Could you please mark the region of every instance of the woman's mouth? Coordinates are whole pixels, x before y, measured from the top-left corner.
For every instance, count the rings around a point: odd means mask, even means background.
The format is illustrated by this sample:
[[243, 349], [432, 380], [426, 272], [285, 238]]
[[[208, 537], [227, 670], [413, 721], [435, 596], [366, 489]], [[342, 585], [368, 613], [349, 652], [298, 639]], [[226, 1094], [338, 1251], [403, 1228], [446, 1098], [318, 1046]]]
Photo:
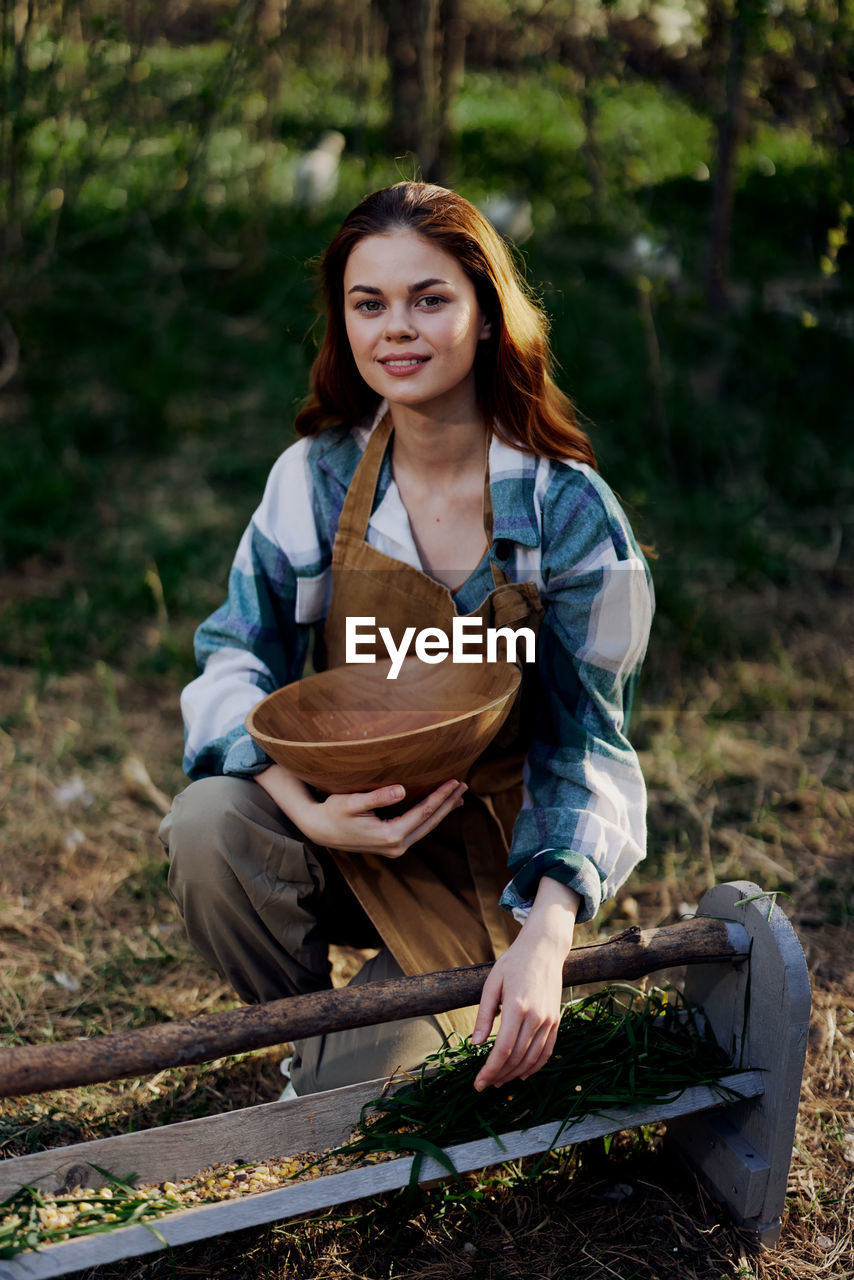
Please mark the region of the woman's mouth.
[[379, 362], [385, 370], [395, 376], [405, 376], [412, 373], [423, 365], [429, 360], [430, 356], [408, 356], [404, 357], [386, 357]]

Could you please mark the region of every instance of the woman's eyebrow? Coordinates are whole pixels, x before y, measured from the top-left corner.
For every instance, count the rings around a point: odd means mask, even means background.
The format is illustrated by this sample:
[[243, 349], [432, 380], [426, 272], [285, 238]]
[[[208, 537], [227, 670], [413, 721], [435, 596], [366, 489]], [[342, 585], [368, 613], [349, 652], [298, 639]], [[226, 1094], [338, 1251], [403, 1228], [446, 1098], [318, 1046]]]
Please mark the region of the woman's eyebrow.
[[437, 285], [449, 285], [449, 282], [440, 278], [429, 278], [413, 284], [410, 288], [410, 293], [415, 293]]
[[[412, 294], [437, 285], [449, 286], [449, 282], [440, 278], [429, 278], [413, 284], [409, 288], [409, 293]], [[369, 285], [356, 284], [348, 290], [348, 295], [353, 293], [360, 292], [375, 296], [379, 296], [384, 292], [380, 289]]]

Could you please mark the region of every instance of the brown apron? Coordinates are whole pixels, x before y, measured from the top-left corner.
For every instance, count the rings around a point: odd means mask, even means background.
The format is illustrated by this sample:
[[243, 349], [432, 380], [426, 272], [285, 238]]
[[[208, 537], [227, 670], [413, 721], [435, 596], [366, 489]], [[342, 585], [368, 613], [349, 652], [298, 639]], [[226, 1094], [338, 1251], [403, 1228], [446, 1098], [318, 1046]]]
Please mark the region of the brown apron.
[[[403, 972], [407, 975], [492, 961], [505, 951], [519, 929], [514, 919], [498, 903], [507, 879], [507, 849], [522, 796], [522, 766], [528, 746], [536, 669], [532, 664], [523, 666], [523, 680], [513, 708], [499, 734], [470, 769], [464, 806], [450, 814], [437, 828], [398, 859], [333, 851], [335, 860]], [[347, 616], [374, 616], [377, 626], [388, 627], [398, 645], [405, 627], [439, 627], [449, 634], [457, 611], [450, 589], [428, 575], [371, 547], [365, 539], [380, 470], [393, 427], [388, 414], [372, 433], [348, 490], [333, 547], [331, 603], [323, 634], [326, 667], [346, 665], [345, 624]], [[486, 627], [538, 628], [544, 610], [534, 583], [511, 584], [496, 563], [491, 562], [495, 587], [471, 617], [481, 617]], [[476, 1011], [472, 1008], [437, 1016], [444, 1033], [471, 1034]], [[492, 543], [492, 514], [487, 473], [485, 478], [484, 519], [488, 545]]]

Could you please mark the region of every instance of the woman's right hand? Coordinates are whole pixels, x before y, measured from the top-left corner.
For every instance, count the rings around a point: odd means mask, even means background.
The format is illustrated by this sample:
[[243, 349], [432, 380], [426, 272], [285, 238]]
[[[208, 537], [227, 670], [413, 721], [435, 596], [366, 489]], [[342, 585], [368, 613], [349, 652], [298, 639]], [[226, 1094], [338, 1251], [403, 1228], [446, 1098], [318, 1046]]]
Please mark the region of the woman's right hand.
[[399, 858], [410, 846], [428, 834], [454, 809], [462, 804], [466, 785], [455, 780], [447, 781], [403, 812], [391, 818], [382, 818], [376, 810], [397, 805], [407, 796], [401, 785], [388, 785], [368, 793], [332, 794], [322, 801], [315, 800], [308, 788], [282, 766], [275, 765], [255, 777], [256, 781], [266, 790], [309, 840], [316, 844], [354, 853], [369, 853], [393, 859]]

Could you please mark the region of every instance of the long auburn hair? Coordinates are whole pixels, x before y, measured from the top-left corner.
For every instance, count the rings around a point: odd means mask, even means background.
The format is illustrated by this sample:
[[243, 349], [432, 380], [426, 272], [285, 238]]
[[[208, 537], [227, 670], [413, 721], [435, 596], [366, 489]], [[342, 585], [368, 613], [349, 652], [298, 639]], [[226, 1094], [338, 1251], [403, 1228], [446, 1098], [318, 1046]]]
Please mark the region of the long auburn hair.
[[358, 373], [346, 333], [343, 309], [343, 276], [350, 253], [363, 238], [399, 229], [410, 230], [424, 236], [456, 259], [474, 286], [479, 305], [491, 326], [491, 336], [479, 342], [475, 363], [476, 391], [482, 413], [509, 445], [551, 458], [576, 460], [597, 466], [589, 437], [578, 424], [573, 404], [552, 380], [547, 317], [526, 286], [503, 239], [471, 203], [448, 189], [424, 182], [403, 182], [368, 195], [351, 211], [327, 249], [321, 263], [321, 281], [327, 316], [325, 335], [311, 372], [311, 392], [294, 425], [301, 435], [311, 435], [330, 427], [350, 425], [374, 413], [381, 399]]

